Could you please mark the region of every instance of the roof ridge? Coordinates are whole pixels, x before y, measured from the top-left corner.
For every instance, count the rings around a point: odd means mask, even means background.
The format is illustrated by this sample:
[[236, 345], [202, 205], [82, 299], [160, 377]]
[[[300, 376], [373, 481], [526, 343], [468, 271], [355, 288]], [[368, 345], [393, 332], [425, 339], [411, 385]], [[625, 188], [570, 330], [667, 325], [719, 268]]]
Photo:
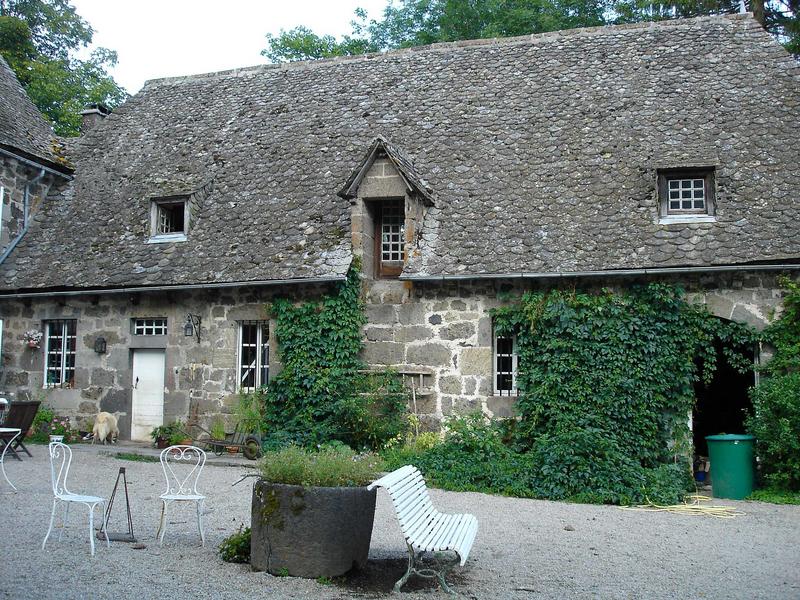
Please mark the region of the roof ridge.
[[163, 85], [170, 85], [210, 79], [233, 77], [241, 77], [273, 70], [286, 70], [323, 67], [344, 62], [366, 61], [381, 58], [428, 51], [440, 51], [464, 47], [514, 45], [527, 43], [534, 44], [567, 37], [598, 35], [641, 30], [684, 27], [698, 22], [729, 21], [751, 21], [759, 27], [751, 12], [742, 13], [704, 16], [641, 22], [566, 29], [520, 36], [485, 38], [436, 43], [378, 52], [281, 63], [269, 63], [205, 73], [151, 79], [146, 81], [142, 89]]

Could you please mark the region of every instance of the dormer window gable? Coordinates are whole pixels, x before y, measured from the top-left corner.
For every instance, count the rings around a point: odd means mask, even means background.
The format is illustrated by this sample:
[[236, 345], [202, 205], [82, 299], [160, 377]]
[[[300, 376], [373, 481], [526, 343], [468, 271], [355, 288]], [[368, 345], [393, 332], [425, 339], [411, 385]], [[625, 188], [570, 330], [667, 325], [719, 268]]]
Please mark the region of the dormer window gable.
[[426, 183], [414, 171], [411, 162], [406, 158], [384, 138], [377, 138], [363, 159], [354, 170], [339, 195], [351, 200], [352, 241], [354, 254], [362, 259], [365, 274], [381, 279], [396, 278], [400, 276], [419, 237], [426, 208], [434, 205], [434, 198]]

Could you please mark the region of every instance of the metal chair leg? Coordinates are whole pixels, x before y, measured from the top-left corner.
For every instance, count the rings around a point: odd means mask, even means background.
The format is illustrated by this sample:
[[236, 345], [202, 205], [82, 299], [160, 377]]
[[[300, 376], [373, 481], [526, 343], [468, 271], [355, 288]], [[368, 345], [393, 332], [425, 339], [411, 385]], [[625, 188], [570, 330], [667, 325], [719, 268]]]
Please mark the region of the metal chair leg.
[[201, 500], [196, 502], [197, 510], [197, 518], [198, 526], [201, 538], [201, 546], [204, 546], [205, 542], [202, 519], [203, 501]]
[[51, 517], [49, 526], [45, 537], [42, 543], [41, 549], [44, 550], [47, 541], [51, 532], [53, 526], [57, 501], [54, 497], [51, 513]]
[[159, 527], [157, 532], [157, 536], [160, 545], [163, 545], [163, 540], [165, 532], [166, 524], [167, 502], [162, 499], [162, 509], [160, 522]]
[[67, 524], [70, 506], [70, 502], [65, 502], [65, 508], [64, 515], [62, 521], [62, 525], [59, 534], [58, 540], [60, 543], [62, 536]]
[[95, 533], [93, 523], [94, 513], [94, 509], [97, 504], [90, 504], [92, 505], [87, 505], [89, 510], [89, 535], [91, 550], [91, 555], [94, 556], [95, 554], [95, 546], [94, 541]]
[[104, 500], [101, 504], [101, 508], [103, 517], [102, 529], [101, 530], [105, 538], [107, 544], [107, 548], [110, 548], [110, 542], [108, 534], [107, 526], [107, 522], [109, 517], [109, 515], [106, 509], [106, 503]]

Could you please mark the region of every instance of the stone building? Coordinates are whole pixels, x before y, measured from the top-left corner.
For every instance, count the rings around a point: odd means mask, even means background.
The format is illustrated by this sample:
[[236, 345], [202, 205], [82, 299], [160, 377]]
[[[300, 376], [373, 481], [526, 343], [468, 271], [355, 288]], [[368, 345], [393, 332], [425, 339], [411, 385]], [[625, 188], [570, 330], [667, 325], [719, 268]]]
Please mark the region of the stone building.
[[[392, 365], [414, 385], [417, 411], [431, 428], [445, 415], [477, 409], [494, 416], [510, 416], [515, 399], [514, 339], [495, 338], [488, 310], [500, 304], [504, 292], [567, 285], [624, 287], [644, 279], [681, 282], [717, 316], [763, 326], [782, 303], [776, 276], [797, 273], [800, 260], [800, 67], [748, 14], [570, 31], [508, 39], [449, 43], [382, 54], [251, 68], [155, 81], [69, 146], [70, 171], [52, 156], [49, 190], [37, 182], [25, 232], [0, 265], [0, 315], [4, 322], [2, 390], [17, 397], [44, 397], [59, 410], [82, 420], [103, 409], [119, 414], [123, 437], [146, 438], [151, 425], [196, 413], [202, 418], [229, 411], [238, 390], [264, 385], [279, 367], [274, 329], [263, 309], [272, 296], [313, 297], [344, 277], [355, 256], [362, 260], [367, 300], [365, 359], [372, 365]], [[33, 119], [24, 98], [0, 108], [0, 133], [21, 158], [47, 160], [48, 136], [37, 124], [33, 153], [19, 145], [33, 138], [14, 124]], [[26, 182], [4, 169], [5, 208], [20, 200]], [[20, 339], [29, 328], [45, 332], [41, 350], [28, 348]], [[4, 100], [15, 82], [4, 81]]]

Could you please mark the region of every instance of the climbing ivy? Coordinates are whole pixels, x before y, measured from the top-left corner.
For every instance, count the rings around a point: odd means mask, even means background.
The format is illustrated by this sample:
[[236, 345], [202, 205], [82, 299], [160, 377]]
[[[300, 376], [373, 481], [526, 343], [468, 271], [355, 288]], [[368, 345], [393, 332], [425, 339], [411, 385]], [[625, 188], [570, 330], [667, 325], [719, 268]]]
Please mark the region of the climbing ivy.
[[786, 292], [784, 298], [784, 310], [780, 318], [771, 324], [764, 332], [764, 340], [774, 348], [775, 354], [762, 370], [763, 377], [759, 386], [751, 390], [753, 412], [747, 420], [748, 431], [756, 436], [758, 453], [761, 460], [762, 474], [767, 484], [782, 490], [800, 491], [800, 284], [783, 277], [779, 282]]
[[280, 446], [291, 442], [306, 446], [337, 440], [356, 448], [377, 447], [403, 430], [406, 401], [401, 380], [388, 374], [368, 374], [359, 356], [362, 348], [361, 328], [365, 322], [359, 268], [357, 264], [349, 270], [345, 281], [337, 285], [335, 292], [313, 301], [298, 303], [285, 299], [275, 300], [268, 308], [276, 321], [276, 333], [283, 369], [271, 382], [265, 395], [264, 422], [268, 446]]
[[520, 394], [517, 405], [520, 418], [513, 438], [519, 451], [533, 454], [540, 469], [534, 484], [538, 494], [550, 497], [577, 497], [596, 494], [604, 501], [640, 496], [633, 489], [655, 483], [663, 489], [665, 477], [678, 487], [689, 466], [664, 471], [664, 466], [688, 461], [688, 417], [695, 401], [693, 383], [700, 378], [709, 382], [716, 367], [715, 339], [722, 341], [726, 359], [739, 369], [749, 369], [744, 349], [753, 344], [757, 336], [748, 326], [716, 319], [701, 307], [687, 302], [682, 289], [664, 284], [651, 284], [620, 292], [551, 291], [526, 293], [516, 301], [493, 312], [498, 334], [516, 335], [519, 371], [517, 382]]

